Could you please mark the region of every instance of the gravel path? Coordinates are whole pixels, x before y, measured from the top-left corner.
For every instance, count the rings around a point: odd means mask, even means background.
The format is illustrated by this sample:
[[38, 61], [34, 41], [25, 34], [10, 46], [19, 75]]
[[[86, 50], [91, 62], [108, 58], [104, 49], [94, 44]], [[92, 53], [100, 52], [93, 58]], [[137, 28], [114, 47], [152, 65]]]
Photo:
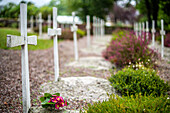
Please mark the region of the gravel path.
[[[4, 50], [0, 49], [0, 102], [0, 112], [22, 112], [22, 107], [21, 102], [22, 102], [21, 73], [21, 54], [20, 50]], [[40, 93], [39, 88], [41, 84], [49, 82], [54, 80], [53, 65], [53, 48], [52, 48], [45, 50], [29, 51], [29, 64], [30, 78], [31, 100], [32, 106], [39, 105], [40, 105], [39, 101]], [[78, 67], [66, 67], [65, 64], [70, 63], [68, 62], [74, 61], [74, 51], [73, 42], [71, 41], [64, 41], [59, 43], [59, 49], [60, 71], [60, 76], [63, 77], [68, 77], [72, 76], [75, 77], [88, 76], [92, 76], [102, 78], [106, 78], [110, 76], [110, 72], [107, 70], [93, 70], [88, 68]], [[79, 56], [82, 57], [88, 57], [93, 56], [97, 57], [102, 55], [95, 54], [93, 53], [89, 53], [81, 52], [79, 49]], [[78, 40], [78, 44], [79, 48], [86, 48], [86, 38], [85, 38]]]

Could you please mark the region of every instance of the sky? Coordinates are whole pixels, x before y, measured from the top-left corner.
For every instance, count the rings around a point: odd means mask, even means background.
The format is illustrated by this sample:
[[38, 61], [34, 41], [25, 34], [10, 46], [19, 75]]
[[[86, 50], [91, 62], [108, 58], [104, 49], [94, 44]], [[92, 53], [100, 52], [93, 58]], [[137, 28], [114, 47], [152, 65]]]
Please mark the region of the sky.
[[[48, 4], [51, 0], [24, 0], [25, 1], [27, 2], [30, 1], [32, 2], [38, 7]], [[23, 0], [21, 0], [2, 0], [0, 3], [0, 5], [4, 5], [10, 2], [12, 2], [16, 4], [17, 4], [21, 3], [19, 2]]]

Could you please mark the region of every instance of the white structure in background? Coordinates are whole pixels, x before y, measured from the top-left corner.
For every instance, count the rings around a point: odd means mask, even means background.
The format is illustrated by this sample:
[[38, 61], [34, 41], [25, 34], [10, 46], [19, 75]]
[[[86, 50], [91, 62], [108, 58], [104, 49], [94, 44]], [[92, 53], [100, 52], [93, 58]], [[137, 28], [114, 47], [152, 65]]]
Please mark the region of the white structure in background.
[[57, 8], [53, 7], [53, 29], [49, 28], [48, 29], [48, 35], [50, 36], [54, 36], [53, 41], [54, 39], [53, 43], [54, 41], [54, 65], [55, 77], [55, 81], [58, 81], [59, 73], [59, 60], [58, 56], [59, 58], [58, 51], [58, 37], [56, 36], [61, 35], [61, 28], [57, 28]]
[[149, 28], [148, 21], [146, 21], [146, 38], [148, 41], [149, 37]]
[[19, 27], [18, 25], [19, 28], [17, 29], [21, 30], [21, 26], [20, 22], [21, 18], [20, 20], [21, 16], [20, 18], [20, 13], [18, 17], [18, 21]]
[[96, 29], [95, 31], [96, 27], [96, 16], [93, 16], [93, 35], [94, 37], [96, 33]]
[[86, 23], [87, 35], [87, 47], [90, 47], [91, 43], [90, 30], [90, 16], [88, 14], [86, 17]]
[[31, 16], [30, 19], [30, 27], [31, 31], [33, 31], [33, 27], [34, 23], [33, 16]]
[[23, 3], [21, 3], [20, 5], [20, 9], [21, 21], [20, 19], [21, 25], [21, 36], [7, 35], [7, 45], [8, 47], [12, 47], [21, 46], [21, 53], [22, 69], [22, 93], [23, 109], [23, 113], [28, 113], [30, 106], [31, 106], [30, 101], [30, 93], [29, 76], [29, 72], [28, 55], [28, 44], [35, 45], [37, 45], [37, 36], [27, 36], [27, 5]]
[[79, 58], [78, 51], [77, 38], [77, 29], [78, 29], [75, 22], [75, 12], [72, 12], [73, 20], [72, 24], [73, 22], [73, 26], [71, 26], [71, 31], [73, 32], [74, 44], [74, 50], [75, 56], [75, 60], [78, 61], [78, 56]]
[[165, 36], [164, 26], [163, 19], [161, 19], [161, 28], [160, 32], [161, 36], [161, 56], [163, 59], [164, 55], [164, 34]]
[[156, 46], [155, 45], [155, 35], [156, 31], [155, 26], [155, 22], [156, 21], [152, 20], [152, 31], [151, 29], [152, 35], [152, 47]]
[[141, 35], [142, 33], [141, 30], [142, 32], [141, 24], [140, 22], [139, 25], [139, 35], [141, 39]]
[[142, 22], [142, 31], [143, 39], [145, 36], [145, 24], [146, 23]]
[[39, 37], [43, 36], [42, 35], [42, 26], [43, 20], [42, 19], [42, 15], [43, 14], [39, 13], [39, 21], [38, 19], [39, 25]]
[[48, 22], [47, 20], [48, 26], [48, 28], [51, 28], [51, 14], [49, 14], [48, 17]]

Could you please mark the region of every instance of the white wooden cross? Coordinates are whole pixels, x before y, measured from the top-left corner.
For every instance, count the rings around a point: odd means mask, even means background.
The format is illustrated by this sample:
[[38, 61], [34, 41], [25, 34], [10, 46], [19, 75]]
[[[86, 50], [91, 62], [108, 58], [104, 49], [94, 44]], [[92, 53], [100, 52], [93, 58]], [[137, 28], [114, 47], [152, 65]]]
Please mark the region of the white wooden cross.
[[95, 25], [96, 25], [95, 29], [96, 27], [95, 31], [96, 35], [95, 33], [97, 39], [98, 35], [98, 18], [96, 16]]
[[144, 39], [145, 33], [145, 24], [146, 23], [142, 22], [142, 33]]
[[78, 29], [75, 22], [75, 12], [72, 12], [73, 22], [73, 26], [71, 26], [71, 31], [73, 32], [74, 44], [74, 50], [75, 56], [75, 60], [78, 61], [78, 56], [79, 58], [78, 51], [77, 38], [77, 29]]
[[104, 21], [105, 20], [101, 19], [101, 34], [102, 38], [104, 34]]
[[33, 16], [31, 16], [30, 19], [30, 28], [32, 32], [33, 30], [33, 26], [34, 22], [33, 24], [34, 20], [33, 22]]
[[141, 37], [142, 32], [140, 31], [142, 31], [141, 24], [140, 22], [139, 24], [139, 36]]
[[152, 47], [156, 46], [155, 45], [155, 33], [156, 31], [155, 26], [155, 22], [156, 21], [152, 20], [152, 31], [151, 29], [152, 35]]
[[165, 36], [164, 26], [163, 19], [161, 19], [161, 28], [160, 32], [161, 36], [161, 56], [163, 59], [164, 55], [164, 34]]
[[148, 41], [149, 37], [149, 25], [147, 20], [146, 22], [146, 38]]
[[35, 45], [37, 45], [37, 36], [27, 36], [27, 5], [23, 3], [21, 3], [20, 6], [20, 12], [21, 18], [20, 23], [21, 21], [21, 36], [7, 35], [7, 45], [8, 47], [12, 47], [21, 46], [21, 53], [22, 69], [22, 91], [23, 107], [23, 113], [28, 113], [28, 111], [31, 105], [30, 102], [30, 93], [29, 76], [29, 72], [28, 55], [28, 44]]
[[100, 30], [101, 32], [100, 27], [100, 18], [98, 18], [98, 36], [100, 36]]
[[105, 33], [105, 22], [106, 21], [102, 20], [102, 35], [106, 34]]
[[42, 19], [42, 15], [43, 14], [39, 13], [39, 21], [38, 19], [39, 25], [39, 34], [40, 38], [42, 34], [42, 26], [43, 20]]
[[138, 39], [138, 32], [139, 30], [138, 23], [136, 23], [136, 36]]
[[89, 39], [91, 38], [90, 35], [90, 16], [88, 14], [86, 17], [86, 23], [87, 35], [87, 47], [90, 47], [91, 40]]
[[48, 26], [48, 28], [51, 28], [51, 14], [49, 14], [48, 17], [48, 22], [47, 20]]
[[53, 41], [54, 39], [54, 65], [55, 77], [55, 81], [58, 81], [59, 73], [59, 61], [58, 58], [59, 60], [58, 56], [59, 58], [58, 51], [58, 44], [57, 40], [58, 42], [58, 37], [56, 36], [61, 35], [61, 28], [57, 28], [57, 8], [53, 7], [53, 29], [49, 28], [48, 29], [48, 35], [50, 36], [54, 36]]
[[93, 16], [93, 35], [94, 37], [96, 33], [96, 29], [95, 31], [96, 27], [96, 18], [97, 17]]

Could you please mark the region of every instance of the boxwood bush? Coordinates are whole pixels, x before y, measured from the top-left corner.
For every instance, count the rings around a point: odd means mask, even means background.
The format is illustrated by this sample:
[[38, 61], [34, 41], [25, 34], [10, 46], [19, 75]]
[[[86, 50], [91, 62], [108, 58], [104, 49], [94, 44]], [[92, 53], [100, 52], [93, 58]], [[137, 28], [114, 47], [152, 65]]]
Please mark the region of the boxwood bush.
[[134, 95], [138, 93], [141, 93], [143, 95], [151, 95], [151, 94], [156, 96], [160, 96], [162, 94], [166, 94], [167, 91], [169, 91], [170, 87], [168, 84], [169, 83], [164, 83], [164, 81], [159, 78], [161, 77], [158, 76], [156, 71], [152, 69], [146, 68], [145, 67], [141, 65], [140, 68], [138, 68], [134, 69], [130, 67], [126, 67], [120, 71], [119, 71], [115, 74], [112, 75], [109, 79], [109, 80], [112, 84], [113, 87], [120, 93], [125, 96], [130, 95]]
[[168, 113], [170, 110], [169, 103], [170, 105], [170, 100], [168, 96], [162, 96], [158, 97], [150, 96], [143, 96], [139, 94], [137, 95], [128, 97], [124, 97], [122, 98], [114, 95], [110, 96], [109, 100], [108, 101], [98, 102], [91, 104], [90, 104], [86, 107], [84, 112], [87, 113], [146, 113]]

